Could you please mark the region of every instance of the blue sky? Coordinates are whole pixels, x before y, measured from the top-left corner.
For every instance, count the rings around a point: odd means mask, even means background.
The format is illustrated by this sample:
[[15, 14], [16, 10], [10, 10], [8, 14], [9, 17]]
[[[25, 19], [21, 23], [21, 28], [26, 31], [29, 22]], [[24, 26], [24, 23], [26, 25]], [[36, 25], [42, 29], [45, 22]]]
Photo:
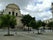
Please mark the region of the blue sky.
[[22, 14], [27, 15], [25, 14], [29, 14], [33, 17], [36, 17], [36, 20], [46, 20], [52, 18], [52, 14], [50, 8], [51, 8], [51, 4], [53, 1], [53, 0], [0, 0], [0, 10], [1, 10], [5, 9], [6, 5], [8, 5], [10, 3], [14, 3], [18, 5], [19, 6], [21, 10], [20, 10]]

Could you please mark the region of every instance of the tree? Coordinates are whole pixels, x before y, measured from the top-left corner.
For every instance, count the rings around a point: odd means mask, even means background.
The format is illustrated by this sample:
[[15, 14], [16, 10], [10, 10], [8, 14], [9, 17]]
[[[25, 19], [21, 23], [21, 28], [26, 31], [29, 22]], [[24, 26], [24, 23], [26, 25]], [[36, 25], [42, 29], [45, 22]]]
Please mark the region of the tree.
[[43, 22], [42, 23], [43, 29], [45, 29], [45, 27], [47, 24]]
[[53, 29], [53, 20], [52, 22], [50, 22], [46, 25], [51, 29]]
[[29, 30], [29, 24], [31, 20], [35, 20], [36, 19], [32, 17], [28, 14], [29, 15], [24, 15], [22, 19], [21, 20], [24, 26], [26, 26], [24, 25], [28, 26], [28, 32]]
[[[32, 28], [37, 30], [38, 32], [38, 34], [40, 34], [39, 29], [41, 26], [45, 26], [46, 24], [40, 20], [36, 21], [37, 20], [31, 20], [29, 24], [30, 28], [31, 26]], [[34, 33], [34, 32], [33, 31], [33, 33]]]
[[39, 29], [42, 25], [42, 21], [40, 20], [39, 19], [36, 23], [36, 27], [35, 28], [38, 32], [38, 34], [40, 34]]
[[36, 26], [36, 21], [35, 20], [31, 20], [29, 24], [29, 26], [33, 28], [34, 30]]
[[10, 35], [10, 30], [9, 32], [10, 28], [10, 27], [14, 26], [13, 27], [18, 23], [16, 23], [16, 19], [15, 16], [10, 15], [6, 14], [8, 15], [2, 15], [1, 19], [2, 21], [2, 26], [4, 27], [8, 27], [8, 35]]
[[0, 28], [2, 28], [2, 21], [0, 19]]
[[[36, 26], [36, 21], [35, 20], [31, 20], [29, 24], [29, 26], [33, 28], [34, 30]], [[34, 34], [34, 31], [33, 32]]]
[[38, 32], [38, 34], [40, 34], [39, 29], [42, 25], [42, 21], [41, 20], [35, 21], [37, 20], [31, 20], [29, 24], [29, 26], [33, 27], [32, 28], [37, 30]]
[[0, 27], [1, 29], [3, 25], [2, 22], [2, 15], [0, 15]]

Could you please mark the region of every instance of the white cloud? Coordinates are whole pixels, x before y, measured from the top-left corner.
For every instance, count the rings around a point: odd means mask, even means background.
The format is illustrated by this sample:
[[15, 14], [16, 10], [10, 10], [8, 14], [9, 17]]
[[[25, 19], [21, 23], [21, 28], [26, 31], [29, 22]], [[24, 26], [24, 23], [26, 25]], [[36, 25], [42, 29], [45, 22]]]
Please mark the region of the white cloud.
[[0, 10], [4, 9], [3, 8], [3, 5], [1, 3], [0, 5]]
[[[38, 20], [42, 19], [40, 20], [45, 20], [52, 17], [52, 16], [51, 12], [49, 8], [51, 8], [51, 0], [38, 0], [38, 2], [44, 2], [41, 4], [37, 3], [35, 6], [33, 1], [33, 4], [31, 3], [26, 6], [25, 9], [28, 10], [28, 11], [31, 16], [35, 16]], [[35, 1], [37, 0], [33, 0]], [[31, 12], [30, 13], [30, 11], [31, 11]]]
[[33, 5], [29, 4], [25, 7], [27, 10], [33, 11], [37, 9], [37, 7]]
[[25, 15], [30, 13], [23, 10], [20, 10], [22, 15], [23, 13]]
[[[19, 5], [20, 8], [21, 9], [21, 13], [25, 15], [25, 14], [30, 14], [31, 16], [35, 16], [39, 20], [41, 19], [41, 20], [45, 20], [45, 19], [51, 18], [51, 13], [50, 10], [47, 11], [48, 8], [51, 8], [51, 3], [53, 0], [15, 0], [14, 2], [13, 0], [10, 1], [9, 0], [7, 1], [7, 0], [0, 0], [5, 3], [0, 3], [0, 10], [3, 9], [5, 5], [9, 3], [16, 3], [17, 5]], [[5, 2], [4, 1], [5, 1]], [[9, 2], [8, 2], [9, 1]], [[6, 2], [7, 2], [7, 3]], [[24, 10], [23, 10], [24, 9]]]
[[[49, 0], [43, 0], [42, 2], [44, 3], [41, 4], [33, 5], [32, 3], [27, 5], [25, 8], [28, 10], [30, 10], [34, 11], [38, 9], [38, 10], [42, 10], [48, 7], [51, 7], [51, 1]], [[35, 4], [35, 2], [33, 3]], [[39, 1], [40, 1], [41, 0], [39, 0]]]
[[44, 18], [41, 19], [44, 20], [52, 18], [52, 14], [49, 10], [48, 12], [45, 12], [44, 15], [40, 16]]
[[0, 2], [0, 11], [4, 10], [6, 5], [8, 5], [4, 3], [6, 2]]

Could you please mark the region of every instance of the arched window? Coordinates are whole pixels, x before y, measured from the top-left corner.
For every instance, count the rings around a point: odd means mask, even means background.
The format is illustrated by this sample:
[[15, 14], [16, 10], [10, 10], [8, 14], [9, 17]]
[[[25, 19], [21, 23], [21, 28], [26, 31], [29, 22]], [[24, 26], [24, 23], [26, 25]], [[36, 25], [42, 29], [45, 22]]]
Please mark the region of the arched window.
[[18, 16], [18, 13], [16, 13], [16, 16]]
[[11, 12], [8, 13], [11, 14]]
[[14, 15], [14, 10], [12, 13], [13, 17]]

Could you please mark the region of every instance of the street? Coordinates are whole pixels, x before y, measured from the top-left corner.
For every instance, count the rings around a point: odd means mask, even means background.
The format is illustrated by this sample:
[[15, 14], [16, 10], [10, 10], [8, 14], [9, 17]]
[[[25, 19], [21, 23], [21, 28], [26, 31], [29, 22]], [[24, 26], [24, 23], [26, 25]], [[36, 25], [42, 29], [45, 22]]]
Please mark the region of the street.
[[30, 32], [22, 31], [18, 31], [16, 35], [15, 32], [11, 31], [9, 32], [12, 34], [14, 34], [14, 36], [3, 36], [8, 33], [6, 32], [8, 31], [2, 31], [4, 30], [1, 31], [0, 29], [0, 40], [53, 40], [53, 32], [44, 32], [44, 33], [40, 35], [36, 34], [36, 32], [33, 33], [32, 31]]

